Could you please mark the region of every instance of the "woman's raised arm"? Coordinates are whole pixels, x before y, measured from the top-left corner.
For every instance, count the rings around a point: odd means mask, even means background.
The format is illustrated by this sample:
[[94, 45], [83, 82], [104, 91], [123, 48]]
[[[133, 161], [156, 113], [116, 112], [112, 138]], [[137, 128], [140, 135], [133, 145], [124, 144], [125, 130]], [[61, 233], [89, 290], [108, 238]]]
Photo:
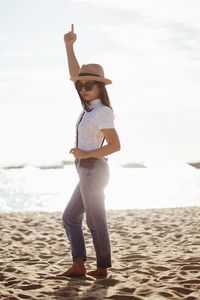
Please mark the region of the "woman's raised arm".
[[76, 41], [77, 37], [75, 33], [74, 32], [74, 26], [72, 23], [71, 27], [71, 31], [70, 31], [64, 35], [64, 40], [66, 48], [68, 63], [69, 73], [71, 77], [78, 76], [80, 69], [80, 67], [75, 55], [73, 46], [75, 41]]

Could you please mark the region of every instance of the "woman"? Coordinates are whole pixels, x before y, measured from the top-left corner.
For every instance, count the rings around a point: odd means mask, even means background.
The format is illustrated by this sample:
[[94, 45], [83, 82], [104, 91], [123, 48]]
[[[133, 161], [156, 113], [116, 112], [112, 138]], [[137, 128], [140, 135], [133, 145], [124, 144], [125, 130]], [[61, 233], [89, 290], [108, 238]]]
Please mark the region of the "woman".
[[[106, 84], [110, 84], [112, 81], [104, 77], [103, 68], [97, 64], [90, 64], [80, 67], [74, 53], [73, 45], [76, 40], [76, 35], [72, 24], [71, 31], [64, 35], [64, 39], [67, 53], [69, 71], [72, 81], [74, 82], [82, 103], [83, 109], [76, 125], [76, 147], [71, 149], [70, 153], [74, 155], [76, 168], [79, 176], [79, 182], [63, 214], [63, 224], [70, 242], [73, 261], [72, 266], [65, 272], [60, 275], [69, 277], [76, 276], [82, 276], [86, 274], [85, 262], [86, 260], [86, 252], [82, 226], [83, 215], [86, 213], [86, 221], [91, 233], [96, 254], [97, 266], [96, 270], [87, 272], [87, 274], [95, 277], [102, 276], [107, 276], [107, 270], [111, 265], [111, 257], [110, 244], [104, 204], [104, 191], [109, 179], [109, 168], [105, 156], [120, 150], [120, 142], [113, 121], [113, 113], [105, 86]], [[106, 145], [102, 146], [105, 138]]]

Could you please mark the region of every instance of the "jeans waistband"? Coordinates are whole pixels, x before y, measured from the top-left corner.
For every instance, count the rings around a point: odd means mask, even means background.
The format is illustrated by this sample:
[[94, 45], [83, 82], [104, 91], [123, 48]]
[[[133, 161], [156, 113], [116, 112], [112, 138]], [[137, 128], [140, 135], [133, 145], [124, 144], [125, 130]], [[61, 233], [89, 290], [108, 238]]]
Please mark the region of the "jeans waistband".
[[80, 159], [75, 159], [75, 161], [76, 163], [81, 161], [82, 160], [88, 160], [93, 161], [101, 159], [106, 159], [104, 160], [108, 161], [108, 157], [102, 157], [98, 158], [90, 157], [92, 158]]

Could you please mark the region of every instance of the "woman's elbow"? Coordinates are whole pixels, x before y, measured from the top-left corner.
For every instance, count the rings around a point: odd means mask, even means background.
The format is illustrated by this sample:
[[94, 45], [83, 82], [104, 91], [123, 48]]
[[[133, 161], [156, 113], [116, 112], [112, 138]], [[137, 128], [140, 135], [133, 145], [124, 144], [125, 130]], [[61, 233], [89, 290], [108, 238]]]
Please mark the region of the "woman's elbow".
[[117, 142], [115, 145], [115, 152], [120, 151], [121, 150], [121, 146], [120, 142]]

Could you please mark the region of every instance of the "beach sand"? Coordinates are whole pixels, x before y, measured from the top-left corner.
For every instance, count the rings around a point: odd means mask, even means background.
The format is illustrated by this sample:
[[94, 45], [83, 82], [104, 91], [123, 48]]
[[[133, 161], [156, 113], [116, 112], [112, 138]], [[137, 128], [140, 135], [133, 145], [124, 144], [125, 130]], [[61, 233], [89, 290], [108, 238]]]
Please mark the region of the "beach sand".
[[[200, 298], [200, 207], [185, 208], [107, 211], [112, 250], [113, 265], [106, 279], [98, 279], [88, 276], [80, 278], [57, 278], [56, 274], [66, 270], [71, 264], [70, 248], [61, 221], [62, 212], [48, 213], [44, 212], [22, 213], [1, 213], [0, 218], [1, 241], [0, 248], [0, 299], [7, 299], [11, 300], [18, 299], [86, 299], [90, 300], [101, 299], [114, 299], [118, 300], [129, 299], [135, 300], [140, 299], [184, 299], [191, 300]], [[87, 270], [95, 269], [95, 256], [90, 234], [84, 222], [84, 229], [88, 253]]]

